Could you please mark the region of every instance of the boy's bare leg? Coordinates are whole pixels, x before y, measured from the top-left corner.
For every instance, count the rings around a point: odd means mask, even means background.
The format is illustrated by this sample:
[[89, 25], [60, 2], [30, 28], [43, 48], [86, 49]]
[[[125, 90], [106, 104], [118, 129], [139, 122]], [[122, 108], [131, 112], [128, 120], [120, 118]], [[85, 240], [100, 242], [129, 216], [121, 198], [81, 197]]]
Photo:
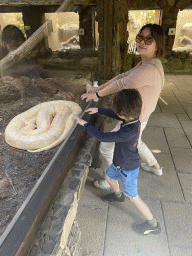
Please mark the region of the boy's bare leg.
[[105, 176], [104, 179], [105, 177], [105, 179], [109, 184], [115, 193], [120, 192], [120, 189], [117, 181], [113, 180], [111, 180]]
[[148, 220], [141, 224], [135, 224], [133, 228], [135, 231], [141, 234], [146, 235], [152, 232], [154, 234], [158, 234], [161, 232], [161, 228], [160, 225], [153, 216], [147, 205], [142, 201], [140, 197], [139, 197], [135, 199], [130, 199], [135, 205], [138, 209], [143, 215], [143, 216]]
[[[138, 225], [136, 224], [134, 228], [136, 232], [140, 233], [145, 235], [151, 233], [149, 232], [154, 232], [152, 233], [156, 234], [160, 233], [161, 229], [159, 224], [153, 216], [150, 210], [146, 204], [142, 201], [140, 197], [138, 197], [135, 199], [130, 198], [130, 201], [134, 203], [134, 204], [147, 220], [147, 221], [143, 223]], [[115, 201], [124, 202], [125, 198], [124, 194], [120, 192], [120, 189], [117, 181], [111, 180], [105, 176], [106, 181], [107, 181], [112, 188], [115, 193], [104, 196], [103, 199], [106, 202], [111, 202]], [[117, 194], [121, 194], [120, 199], [118, 199]]]
[[[130, 197], [131, 202], [133, 202], [138, 209], [143, 215], [148, 220], [152, 220], [153, 218], [153, 216], [147, 205], [142, 201], [140, 197], [139, 197], [135, 199], [131, 199]], [[120, 189], [117, 181], [113, 180], [111, 180], [105, 176], [106, 181], [107, 181], [112, 188], [115, 193], [120, 192]]]
[[138, 209], [143, 215], [145, 217], [146, 217], [147, 220], [152, 220], [153, 218], [153, 216], [147, 205], [142, 201], [140, 197], [139, 197], [135, 199], [131, 199], [130, 197], [130, 201], [133, 202]]

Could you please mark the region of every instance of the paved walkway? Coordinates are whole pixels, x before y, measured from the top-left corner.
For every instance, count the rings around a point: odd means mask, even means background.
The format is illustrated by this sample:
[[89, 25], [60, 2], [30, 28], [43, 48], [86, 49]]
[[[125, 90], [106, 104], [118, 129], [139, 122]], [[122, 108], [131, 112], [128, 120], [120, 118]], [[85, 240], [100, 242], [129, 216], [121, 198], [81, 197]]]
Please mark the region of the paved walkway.
[[166, 74], [165, 86], [162, 95], [169, 105], [165, 106], [160, 100], [155, 111], [152, 115], [144, 132], [143, 139], [150, 149], [162, 151], [155, 154], [159, 162], [163, 167], [163, 175], [159, 177], [153, 174], [140, 169], [138, 183], [139, 193], [141, 197], [147, 204], [156, 218], [160, 222], [162, 229], [161, 234], [157, 235], [142, 236], [134, 232], [131, 227], [136, 222], [138, 223], [143, 222], [144, 218], [127, 198], [124, 203], [113, 203], [109, 204], [102, 201], [99, 197], [107, 192], [96, 189], [92, 185], [92, 180], [102, 176], [101, 170], [90, 169], [89, 176], [86, 183], [84, 191], [79, 203], [77, 218], [82, 234], [82, 247], [84, 256], [158, 256], [192, 256], [192, 75], [182, 75]]

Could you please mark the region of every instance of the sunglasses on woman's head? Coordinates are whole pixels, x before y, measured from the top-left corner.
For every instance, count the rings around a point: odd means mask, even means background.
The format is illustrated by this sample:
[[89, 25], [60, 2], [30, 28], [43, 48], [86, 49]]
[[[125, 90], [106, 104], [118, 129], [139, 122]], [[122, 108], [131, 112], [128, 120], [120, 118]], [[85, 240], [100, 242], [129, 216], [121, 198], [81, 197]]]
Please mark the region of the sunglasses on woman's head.
[[154, 39], [154, 38], [150, 36], [144, 37], [143, 35], [139, 34], [137, 34], [136, 37], [136, 39], [135, 39], [137, 43], [139, 43], [144, 40], [144, 43], [147, 45], [151, 45]]

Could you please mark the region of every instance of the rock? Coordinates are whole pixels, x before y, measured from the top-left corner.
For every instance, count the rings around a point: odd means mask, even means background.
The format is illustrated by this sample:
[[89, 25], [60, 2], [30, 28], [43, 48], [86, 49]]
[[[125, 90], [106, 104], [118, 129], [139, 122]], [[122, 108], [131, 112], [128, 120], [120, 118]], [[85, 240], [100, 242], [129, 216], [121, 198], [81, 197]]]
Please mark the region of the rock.
[[169, 36], [167, 42], [167, 46], [171, 46], [172, 47], [174, 43], [174, 37], [173, 36]]
[[183, 65], [180, 59], [176, 58], [174, 58], [168, 62], [167, 65], [170, 70], [182, 70], [183, 69]]
[[186, 71], [191, 72], [192, 70], [192, 59], [186, 59], [184, 65], [185, 72]]
[[2, 86], [1, 84], [0, 91], [0, 101], [5, 103], [10, 101], [13, 100], [15, 101], [19, 99], [20, 97], [21, 99], [21, 94], [19, 90], [15, 86], [11, 85], [6, 85]]
[[166, 64], [163, 63], [163, 68], [165, 73], [169, 73], [173, 71], [169, 69], [166, 65]]
[[176, 22], [171, 18], [165, 18], [164, 21], [164, 23], [162, 23], [170, 26], [173, 27], [174, 26], [175, 27], [174, 23]]
[[162, 58], [161, 60], [162, 64], [164, 63], [168, 63], [168, 60], [166, 58]]
[[167, 0], [170, 6], [174, 6], [175, 2], [175, 0]]
[[164, 7], [167, 3], [167, 1], [165, 0], [160, 0], [159, 2], [158, 0], [158, 4], [161, 8]]
[[178, 58], [182, 58], [180, 59], [184, 58], [187, 58], [189, 54], [188, 53], [187, 51], [182, 51], [184, 52], [178, 52]]
[[178, 53], [175, 51], [173, 51], [172, 54], [173, 57], [178, 57]]

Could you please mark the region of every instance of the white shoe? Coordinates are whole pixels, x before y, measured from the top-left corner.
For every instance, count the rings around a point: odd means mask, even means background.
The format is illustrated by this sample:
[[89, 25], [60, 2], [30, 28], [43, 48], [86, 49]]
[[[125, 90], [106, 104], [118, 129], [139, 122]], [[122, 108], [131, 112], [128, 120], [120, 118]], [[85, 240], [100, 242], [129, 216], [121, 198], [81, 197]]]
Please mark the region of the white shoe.
[[164, 167], [162, 167], [158, 169], [152, 167], [147, 165], [146, 163], [141, 163], [141, 166], [143, 170], [147, 171], [152, 172], [158, 176], [161, 176], [162, 174], [162, 168]]
[[99, 189], [106, 190], [111, 189], [111, 187], [105, 179], [101, 179], [103, 180], [97, 180], [93, 182], [95, 183], [93, 183], [95, 187]]

